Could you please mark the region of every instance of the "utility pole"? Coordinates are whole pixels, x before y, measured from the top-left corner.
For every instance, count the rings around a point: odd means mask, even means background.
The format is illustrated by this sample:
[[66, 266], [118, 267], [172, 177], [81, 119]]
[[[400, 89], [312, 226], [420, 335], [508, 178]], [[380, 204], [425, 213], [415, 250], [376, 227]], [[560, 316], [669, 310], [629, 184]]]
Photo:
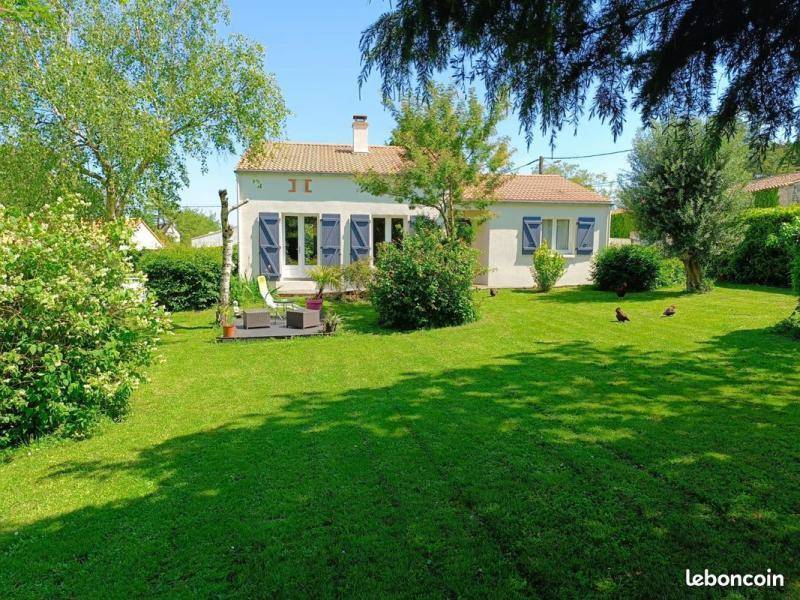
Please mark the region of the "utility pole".
[[540, 155], [538, 161], [538, 172], [540, 175], [543, 174], [544, 168], [544, 156]]

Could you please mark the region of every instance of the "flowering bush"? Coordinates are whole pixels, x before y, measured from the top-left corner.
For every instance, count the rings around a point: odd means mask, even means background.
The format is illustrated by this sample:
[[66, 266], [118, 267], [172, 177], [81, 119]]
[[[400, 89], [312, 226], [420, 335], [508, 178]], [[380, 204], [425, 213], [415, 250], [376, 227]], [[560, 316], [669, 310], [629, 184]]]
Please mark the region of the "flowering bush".
[[391, 327], [406, 329], [463, 324], [476, 319], [477, 315], [472, 292], [473, 281], [478, 269], [477, 252], [462, 241], [445, 239], [437, 230], [404, 237], [400, 245], [385, 244], [377, 256], [375, 273], [369, 284], [369, 296], [382, 324]]
[[137, 280], [142, 276], [134, 270], [125, 247], [130, 233], [122, 222], [105, 223], [81, 221], [77, 215], [84, 207], [80, 200], [62, 200], [31, 215], [15, 214], [0, 207], [0, 449], [46, 433], [78, 436], [86, 433], [100, 416], [120, 417], [127, 410], [129, 395], [153, 357], [156, 340], [168, 323], [165, 314], [156, 307]]
[[566, 260], [560, 252], [550, 249], [546, 241], [542, 241], [541, 245], [537, 248], [533, 255], [532, 262], [531, 273], [538, 290], [544, 292], [550, 291], [566, 271]]

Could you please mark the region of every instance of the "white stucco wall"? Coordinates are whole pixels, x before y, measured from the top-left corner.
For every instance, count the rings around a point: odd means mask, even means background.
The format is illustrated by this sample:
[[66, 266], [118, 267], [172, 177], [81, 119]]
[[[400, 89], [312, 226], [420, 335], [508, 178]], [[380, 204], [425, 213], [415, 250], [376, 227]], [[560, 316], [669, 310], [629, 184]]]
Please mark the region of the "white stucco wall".
[[[415, 214], [433, 214], [426, 209], [411, 210], [407, 205], [399, 203], [387, 197], [381, 198], [360, 191], [352, 178], [343, 175], [237, 173], [237, 182], [239, 201], [249, 201], [239, 209], [238, 239], [239, 243], [239, 266], [240, 276], [250, 278], [258, 276], [258, 214], [262, 212], [273, 212], [282, 215], [309, 215], [340, 214], [341, 254], [344, 265], [349, 262], [350, 250], [350, 214], [368, 214], [374, 217], [402, 217], [406, 219]], [[283, 276], [284, 231], [280, 226], [280, 237], [282, 269], [282, 280], [287, 278]], [[310, 192], [305, 192], [305, 179], [310, 179]], [[292, 185], [289, 179], [296, 179], [295, 192], [290, 192]], [[295, 289], [302, 289], [302, 285], [295, 284]], [[307, 285], [309, 291], [313, 290], [313, 284]]]
[[567, 272], [558, 282], [558, 286], [590, 284], [589, 271], [592, 255], [575, 254], [574, 250], [576, 242], [576, 222], [579, 217], [595, 217], [594, 253], [607, 245], [610, 227], [610, 205], [591, 203], [582, 204], [572, 203], [560, 203], [503, 202], [495, 205], [492, 210], [497, 215], [484, 226], [488, 229], [489, 243], [489, 254], [488, 261], [490, 269], [487, 284], [492, 287], [532, 287], [533, 281], [530, 270], [532, 255], [522, 253], [522, 218], [528, 216], [536, 216], [545, 219], [570, 219], [569, 241], [573, 251], [565, 255], [567, 259]]
[[[252, 278], [259, 274], [258, 240], [258, 213], [271, 212], [281, 215], [304, 215], [339, 214], [341, 219], [340, 233], [343, 264], [348, 264], [350, 253], [350, 214], [368, 214], [374, 217], [403, 217], [407, 220], [412, 214], [427, 214], [434, 217], [432, 210], [418, 208], [414, 210], [389, 198], [380, 198], [361, 192], [350, 177], [341, 175], [271, 174], [237, 173], [238, 202], [249, 201], [238, 210], [239, 272], [241, 277]], [[481, 263], [489, 270], [477, 279], [476, 283], [497, 287], [532, 287], [530, 268], [532, 256], [522, 254], [521, 228], [523, 216], [570, 220], [570, 242], [574, 248], [577, 217], [594, 217], [596, 221], [594, 248], [595, 252], [608, 244], [611, 205], [592, 203], [563, 203], [499, 202], [491, 208], [497, 216], [480, 227], [473, 245], [480, 251]], [[570, 254], [568, 258], [568, 270], [558, 285], [588, 284], [591, 256]], [[285, 244], [282, 224], [280, 230], [282, 283], [287, 281], [293, 292], [314, 291], [311, 281], [291, 280], [285, 276], [283, 251]], [[305, 192], [305, 179], [310, 179], [310, 192]], [[292, 185], [290, 179], [296, 179], [295, 192], [290, 192]]]
[[800, 184], [793, 185], [779, 188], [779, 204], [782, 206], [791, 206], [800, 203]]

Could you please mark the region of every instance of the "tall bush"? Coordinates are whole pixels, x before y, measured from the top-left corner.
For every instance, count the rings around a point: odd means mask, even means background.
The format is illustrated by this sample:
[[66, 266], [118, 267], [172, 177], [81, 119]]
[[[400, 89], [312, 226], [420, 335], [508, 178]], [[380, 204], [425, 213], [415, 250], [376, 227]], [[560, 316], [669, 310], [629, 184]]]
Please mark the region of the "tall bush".
[[378, 314], [380, 322], [387, 327], [406, 329], [455, 325], [475, 320], [477, 316], [472, 290], [473, 280], [479, 269], [477, 252], [460, 240], [446, 239], [438, 230], [405, 237], [400, 245], [386, 244], [376, 260], [376, 268], [369, 286], [370, 299]]
[[562, 277], [566, 270], [566, 260], [560, 252], [550, 249], [546, 241], [542, 241], [541, 245], [537, 248], [533, 255], [531, 271], [535, 284], [539, 291], [546, 292], [553, 288], [558, 280]]
[[100, 416], [120, 417], [127, 409], [129, 396], [152, 358], [157, 338], [167, 325], [167, 318], [135, 282], [141, 275], [135, 271], [124, 248], [131, 234], [121, 222], [100, 223], [79, 220], [77, 213], [86, 209], [85, 203], [75, 200], [60, 200], [34, 216], [14, 214], [0, 207], [0, 449], [49, 432], [75, 436], [86, 433]]
[[598, 288], [604, 290], [614, 290], [627, 283], [627, 291], [646, 291], [654, 289], [664, 281], [675, 276], [670, 274], [675, 268], [673, 263], [664, 264], [664, 259], [661, 251], [655, 246], [627, 245], [625, 246], [609, 246], [600, 251], [594, 258], [591, 268], [591, 276], [593, 281]]
[[740, 283], [751, 283], [787, 287], [791, 285], [791, 255], [785, 245], [770, 243], [779, 234], [782, 225], [800, 216], [800, 207], [779, 207], [775, 208], [749, 210], [743, 216], [745, 228], [738, 244], [722, 256], [715, 266], [716, 276], [723, 279]]
[[610, 237], [615, 238], [629, 238], [631, 233], [635, 230], [635, 223], [633, 214], [627, 210], [623, 212], [616, 212], [611, 215], [611, 226]]
[[171, 311], [206, 309], [216, 303], [219, 297], [219, 285], [222, 267], [221, 249], [213, 247], [203, 248], [189, 248], [178, 246], [173, 246], [162, 250], [144, 251], [138, 261], [138, 265], [147, 277], [147, 287], [155, 294], [157, 301]]

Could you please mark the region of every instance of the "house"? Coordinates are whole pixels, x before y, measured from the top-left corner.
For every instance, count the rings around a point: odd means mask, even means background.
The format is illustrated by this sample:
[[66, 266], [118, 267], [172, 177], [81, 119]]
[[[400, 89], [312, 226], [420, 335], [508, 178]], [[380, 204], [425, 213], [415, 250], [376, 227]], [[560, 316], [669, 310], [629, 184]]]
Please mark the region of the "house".
[[138, 250], [149, 249], [164, 249], [164, 244], [152, 228], [145, 223], [142, 219], [136, 219], [130, 224], [133, 229], [132, 240], [132, 246]]
[[[219, 230], [191, 238], [191, 247], [222, 247], [222, 231]], [[238, 238], [237, 227], [233, 226], [233, 242], [235, 246], [238, 242]]]
[[[345, 264], [358, 259], [373, 260], [379, 242], [393, 242], [411, 230], [416, 215], [436, 216], [429, 208], [404, 205], [389, 197], [378, 197], [360, 191], [352, 176], [370, 169], [387, 174], [398, 172], [403, 161], [401, 147], [369, 144], [366, 117], [354, 116], [352, 144], [276, 142], [247, 150], [236, 167], [238, 203], [246, 202], [238, 213], [239, 275], [248, 279], [263, 274], [276, 281], [283, 291], [312, 292], [313, 284], [307, 277], [307, 269], [316, 264]], [[479, 227], [474, 244], [487, 271], [475, 283], [496, 287], [532, 287], [530, 268], [533, 252], [543, 238], [567, 257], [568, 268], [559, 285], [588, 284], [592, 256], [608, 244], [612, 203], [607, 198], [556, 175], [508, 175], [497, 191], [498, 202], [492, 207], [493, 217]]]
[[752, 193], [773, 189], [777, 191], [779, 205], [786, 206], [800, 204], [800, 172], [791, 173], [760, 178], [753, 181], [745, 186], [745, 190]]

